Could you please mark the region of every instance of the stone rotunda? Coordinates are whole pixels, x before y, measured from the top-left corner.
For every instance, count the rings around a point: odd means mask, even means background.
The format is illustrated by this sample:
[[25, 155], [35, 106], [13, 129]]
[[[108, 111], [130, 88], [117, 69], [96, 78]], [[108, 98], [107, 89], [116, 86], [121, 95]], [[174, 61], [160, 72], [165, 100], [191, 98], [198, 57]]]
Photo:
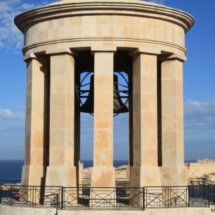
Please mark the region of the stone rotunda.
[[22, 178], [22, 185], [55, 186], [77, 187], [79, 182], [80, 144], [80, 101], [77, 95], [77, 89], [80, 85], [81, 74], [85, 71], [92, 71], [94, 86], [92, 104], [94, 118], [93, 163], [91, 183], [91, 187], [115, 187], [115, 173], [113, 165], [113, 158], [114, 72], [123, 71], [128, 75], [129, 94], [128, 98], [129, 126], [129, 165], [130, 175], [128, 179], [132, 187], [153, 186], [186, 185], [186, 170], [184, 166], [183, 103], [183, 63], [186, 59], [185, 34], [194, 24], [193, 17], [184, 12], [161, 5], [137, 0], [63, 0], [52, 4], [25, 12], [15, 18], [15, 23], [24, 35], [24, 44], [23, 53], [27, 66], [26, 117], [25, 163], [23, 167]]

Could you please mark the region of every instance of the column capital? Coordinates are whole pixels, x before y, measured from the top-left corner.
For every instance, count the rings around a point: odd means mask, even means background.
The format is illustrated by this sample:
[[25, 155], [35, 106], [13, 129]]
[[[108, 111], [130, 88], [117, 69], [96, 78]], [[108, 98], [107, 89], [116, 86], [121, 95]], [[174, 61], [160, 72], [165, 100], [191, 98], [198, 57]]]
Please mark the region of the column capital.
[[60, 55], [64, 54], [73, 55], [73, 56], [78, 54], [73, 50], [72, 50], [69, 48], [57, 48], [55, 49], [49, 49], [45, 51], [46, 55]]
[[129, 56], [133, 56], [137, 54], [144, 54], [155, 55], [159, 55], [161, 54], [161, 50], [152, 48], [139, 48], [135, 49], [136, 50], [130, 52], [129, 55]]
[[101, 47], [103, 46], [93, 46], [92, 48], [91, 46], [91, 51], [93, 55], [95, 52], [116, 52], [117, 50], [117, 48], [113, 46]]
[[163, 54], [158, 57], [158, 60], [163, 61], [174, 60], [178, 60], [183, 62], [187, 60], [186, 56], [176, 54], [172, 53], [168, 54]]
[[24, 60], [25, 62], [32, 59], [36, 59], [37, 58], [35, 54], [33, 53], [28, 53], [30, 54], [26, 54], [23, 58], [23, 62]]

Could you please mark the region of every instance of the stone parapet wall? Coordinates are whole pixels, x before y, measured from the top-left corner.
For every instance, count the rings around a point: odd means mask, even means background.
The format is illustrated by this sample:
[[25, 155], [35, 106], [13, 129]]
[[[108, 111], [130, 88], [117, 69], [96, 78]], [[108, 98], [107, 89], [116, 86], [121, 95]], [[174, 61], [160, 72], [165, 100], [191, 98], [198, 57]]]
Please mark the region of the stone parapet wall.
[[17, 207], [11, 206], [0, 205], [0, 215], [56, 215], [56, 209], [52, 209], [36, 208]]
[[[69, 210], [71, 211], [63, 210], [58, 210], [58, 211], [57, 215], [87, 215], [85, 214], [92, 215], [107, 215], [111, 214], [116, 215], [212, 215], [211, 209], [209, 208], [179, 208], [175, 209], [155, 209], [143, 211], [116, 211], [88, 210]], [[1, 205], [0, 205], [0, 215], [56, 215], [56, 209], [33, 208], [14, 207]]]

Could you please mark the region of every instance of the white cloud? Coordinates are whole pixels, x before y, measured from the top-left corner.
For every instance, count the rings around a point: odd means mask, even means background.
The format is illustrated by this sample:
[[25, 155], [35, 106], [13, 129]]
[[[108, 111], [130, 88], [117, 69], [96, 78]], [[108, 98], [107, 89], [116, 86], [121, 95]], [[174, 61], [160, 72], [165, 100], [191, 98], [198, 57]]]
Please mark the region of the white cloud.
[[214, 98], [207, 102], [189, 101], [188, 101], [184, 103], [185, 125], [185, 132], [188, 133], [214, 133], [215, 135], [215, 98]]
[[17, 112], [11, 112], [10, 110], [6, 109], [0, 109], [0, 119], [12, 119], [21, 120], [25, 119], [25, 115], [23, 113]]
[[23, 36], [22, 34], [15, 25], [14, 22], [14, 17], [19, 14], [27, 10], [33, 9], [33, 8], [44, 5], [44, 3], [49, 3], [46, 1], [39, 5], [40, 4], [25, 3], [21, 0], [8, 0], [6, 1], [4, 0], [0, 2], [0, 15], [1, 13], [0, 20], [0, 49], [12, 49], [16, 50], [19, 49], [20, 51], [23, 45]]

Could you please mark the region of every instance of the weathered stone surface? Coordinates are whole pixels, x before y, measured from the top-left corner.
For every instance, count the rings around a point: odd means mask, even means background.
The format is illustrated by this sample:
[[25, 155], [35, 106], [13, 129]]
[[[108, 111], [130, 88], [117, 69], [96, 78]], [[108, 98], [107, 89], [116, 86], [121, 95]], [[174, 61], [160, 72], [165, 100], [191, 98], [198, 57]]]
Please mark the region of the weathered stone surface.
[[[113, 165], [113, 88], [114, 54], [120, 51], [126, 51], [128, 57], [132, 58], [130, 65], [130, 73], [133, 79], [132, 88], [132, 101], [130, 105], [130, 149], [129, 168], [128, 175], [133, 186], [162, 185], [182, 185], [186, 183], [186, 172], [183, 163], [183, 77], [182, 62], [186, 59], [185, 34], [192, 26], [194, 22], [193, 17], [184, 12], [153, 3], [136, 0], [121, 0], [117, 1], [107, 0], [65, 0], [32, 10], [17, 16], [14, 21], [18, 27], [25, 35], [25, 42], [23, 50], [24, 60], [28, 62], [26, 117], [26, 146], [25, 165], [23, 169], [23, 184], [30, 185], [40, 185], [43, 180], [43, 185], [76, 186], [82, 176], [78, 173], [80, 156], [79, 138], [80, 128], [80, 120], [76, 95], [77, 74], [75, 61], [81, 52], [85, 51], [93, 55], [94, 85], [94, 166], [92, 170], [92, 186], [115, 186], [115, 173]], [[161, 64], [161, 71], [157, 68]], [[47, 76], [50, 72], [50, 81]], [[161, 77], [157, 75], [161, 72]]]

